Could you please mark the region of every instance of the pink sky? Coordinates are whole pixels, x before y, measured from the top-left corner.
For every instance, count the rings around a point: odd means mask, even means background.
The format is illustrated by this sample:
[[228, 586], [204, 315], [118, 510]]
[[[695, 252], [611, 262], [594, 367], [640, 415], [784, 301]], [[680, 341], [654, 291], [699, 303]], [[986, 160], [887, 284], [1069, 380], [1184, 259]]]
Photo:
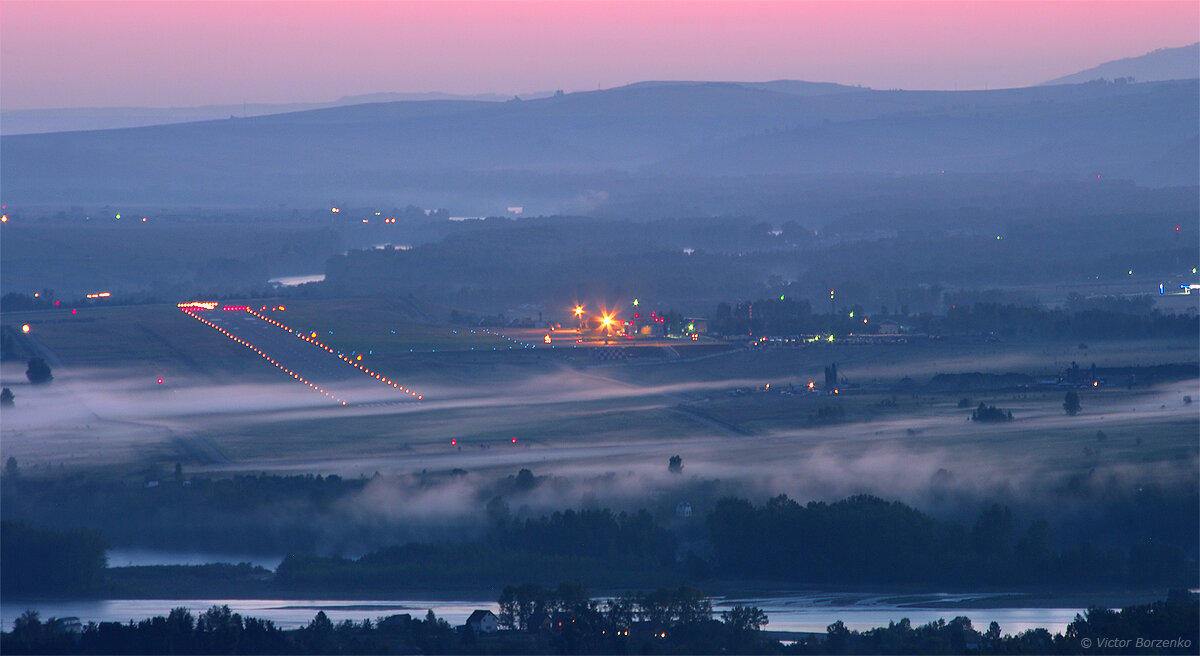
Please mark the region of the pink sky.
[[555, 89], [580, 90], [662, 79], [751, 80], [792, 79], [860, 84], [876, 88], [958, 89], [1031, 85], [1115, 59], [1200, 41], [1200, 3], [1194, 2], [722, 2], [184, 2], [55, 2], [4, 0], [0, 5], [0, 102], [5, 109], [92, 106], [182, 106], [229, 103], [326, 101], [345, 95], [378, 92], [514, 93]]

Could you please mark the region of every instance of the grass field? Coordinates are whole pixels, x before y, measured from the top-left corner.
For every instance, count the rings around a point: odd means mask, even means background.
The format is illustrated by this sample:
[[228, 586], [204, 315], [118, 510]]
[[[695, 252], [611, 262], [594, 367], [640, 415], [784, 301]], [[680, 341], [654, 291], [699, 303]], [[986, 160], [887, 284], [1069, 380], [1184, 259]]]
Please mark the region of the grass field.
[[[382, 374], [407, 381], [427, 397], [417, 405], [333, 409], [249, 352], [170, 306], [119, 307], [5, 315], [5, 324], [30, 323], [34, 334], [67, 365], [46, 389], [24, 385], [22, 367], [11, 362], [2, 369], [4, 384], [16, 390], [19, 406], [6, 412], [2, 457], [77, 467], [185, 462], [193, 469], [331, 471], [350, 475], [461, 467], [510, 473], [519, 467], [590, 472], [660, 466], [670, 454], [685, 453], [691, 472], [749, 478], [760, 475], [785, 476], [789, 470], [809, 472], [822, 459], [856, 463], [881, 454], [922, 470], [943, 460], [1069, 473], [1103, 467], [1172, 467], [1197, 462], [1198, 404], [1183, 406], [1184, 394], [1200, 399], [1196, 380], [1128, 389], [1108, 388], [1082, 393], [1084, 412], [1073, 419], [1062, 414], [1062, 390], [967, 394], [896, 393], [885, 389], [907, 375], [921, 385], [936, 373], [973, 372], [1053, 374], [1073, 361], [1105, 367], [1197, 362], [1197, 348], [1190, 340], [1079, 344], [963, 341], [861, 346], [830, 344], [801, 349], [711, 351], [679, 342], [676, 358], [642, 359], [625, 364], [598, 363], [573, 348], [527, 348], [542, 330], [483, 331], [414, 322], [400, 302], [351, 299], [336, 301], [295, 300], [269, 315], [346, 352], [364, 353], [364, 363]], [[770, 382], [774, 391], [789, 383], [803, 387], [833, 361], [848, 380], [882, 390], [833, 397], [748, 391]], [[971, 425], [957, 402], [964, 396], [1012, 410], [1016, 421], [1001, 425]], [[843, 414], [830, 422], [815, 418], [822, 406], [839, 406]], [[847, 464], [846, 478], [869, 476]]]

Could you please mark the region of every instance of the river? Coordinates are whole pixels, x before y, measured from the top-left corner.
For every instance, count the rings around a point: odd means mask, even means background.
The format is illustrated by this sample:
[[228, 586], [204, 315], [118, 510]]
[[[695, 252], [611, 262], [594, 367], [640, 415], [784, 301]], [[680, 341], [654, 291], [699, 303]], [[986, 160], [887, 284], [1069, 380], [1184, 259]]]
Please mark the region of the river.
[[[972, 600], [982, 600], [994, 595], [963, 595], [945, 594], [905, 595], [902, 599], [894, 595], [841, 594], [825, 592], [797, 592], [768, 596], [714, 598], [714, 608], [718, 613], [737, 604], [756, 606], [767, 612], [770, 630], [824, 632], [827, 626], [840, 619], [852, 630], [864, 630], [908, 618], [914, 626], [942, 618], [948, 620], [961, 615], [969, 617], [977, 630], [986, 630], [989, 622], [996, 621], [1005, 634], [1015, 634], [1027, 629], [1041, 627], [1055, 633], [1062, 633], [1081, 608], [1038, 608], [1021, 606], [1016, 596], [1012, 606], [999, 608], [971, 607]], [[27, 609], [38, 610], [42, 618], [76, 616], [84, 623], [110, 621], [126, 622], [169, 613], [172, 608], [185, 607], [198, 614], [214, 605], [226, 605], [242, 615], [271, 620], [282, 628], [295, 628], [308, 624], [320, 609], [333, 621], [373, 619], [404, 612], [422, 618], [429, 609], [455, 626], [462, 624], [474, 609], [498, 610], [496, 602], [489, 600], [366, 599], [362, 600], [230, 599], [111, 599], [104, 600], [0, 602], [0, 620], [7, 629], [14, 619]], [[962, 607], [940, 608], [936, 604], [950, 604]]]

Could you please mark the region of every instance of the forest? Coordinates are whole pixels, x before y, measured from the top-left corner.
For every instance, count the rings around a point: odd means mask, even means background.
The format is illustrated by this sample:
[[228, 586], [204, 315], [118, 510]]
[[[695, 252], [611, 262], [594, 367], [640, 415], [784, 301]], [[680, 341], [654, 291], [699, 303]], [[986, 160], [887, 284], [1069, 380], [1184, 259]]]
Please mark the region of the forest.
[[[501, 496], [488, 501], [486, 525], [460, 528], [459, 536], [397, 541], [354, 558], [318, 555], [302, 546], [314, 535], [298, 532], [277, 546], [289, 552], [274, 572], [234, 565], [105, 568], [103, 534], [93, 530], [38, 528], [28, 523], [5, 522], [3, 569], [9, 593], [49, 597], [85, 594], [364, 594], [450, 586], [502, 585], [514, 578], [547, 585], [564, 579], [611, 587], [649, 588], [707, 581], [758, 580], [830, 586], [931, 584], [964, 589], [1007, 585], [1072, 589], [1112, 586], [1150, 587], [1195, 586], [1194, 561], [1185, 548], [1195, 540], [1194, 529], [1153, 520], [1156, 512], [1182, 516], [1195, 508], [1195, 498], [1148, 490], [1126, 506], [1109, 499], [1106, 520], [1048, 515], [1021, 520], [1008, 505], [986, 504], [971, 521], [937, 519], [907, 504], [862, 494], [837, 501], [801, 504], [782, 495], [758, 504], [744, 498], [724, 497], [695, 524], [659, 519], [646, 510], [569, 509], [533, 516], [514, 516]], [[305, 477], [247, 477], [239, 481], [207, 483], [183, 506], [184, 487], [164, 498], [146, 521], [160, 521], [163, 530], [195, 525], [181, 535], [196, 545], [237, 535], [246, 540], [279, 540], [288, 534], [254, 531], [254, 519], [272, 514], [271, 508], [303, 509], [295, 501], [304, 497], [327, 512], [358, 488], [361, 482]], [[202, 508], [225, 496], [242, 508], [243, 523], [225, 524], [226, 513], [210, 514]], [[295, 525], [325, 523], [320, 514], [300, 514]], [[190, 521], [166, 523], [161, 518], [182, 508]], [[362, 533], [362, 527], [344, 520], [339, 524], [348, 536]], [[1114, 517], [1129, 517], [1118, 533], [1108, 529]], [[697, 537], [711, 545], [711, 552], [695, 552]]]

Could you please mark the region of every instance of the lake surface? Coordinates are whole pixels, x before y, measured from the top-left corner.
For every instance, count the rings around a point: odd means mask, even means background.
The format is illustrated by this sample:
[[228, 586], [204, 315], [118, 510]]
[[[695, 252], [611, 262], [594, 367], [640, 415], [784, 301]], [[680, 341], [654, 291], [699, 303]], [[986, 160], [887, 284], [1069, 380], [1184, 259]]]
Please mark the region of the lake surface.
[[[968, 616], [977, 630], [985, 631], [990, 621], [997, 621], [1005, 634], [1015, 634], [1028, 629], [1040, 627], [1060, 634], [1082, 608], [1038, 608], [1020, 607], [1018, 598], [1008, 608], [970, 608], [970, 601], [991, 596], [945, 594], [905, 595], [902, 601], [895, 595], [842, 594], [823, 592], [799, 592], [771, 596], [714, 598], [714, 607], [717, 613], [738, 604], [756, 606], [768, 613], [770, 630], [825, 632], [827, 625], [841, 619], [849, 629], [860, 630], [883, 626], [906, 617], [916, 626], [941, 618], [948, 621], [956, 616]], [[318, 611], [324, 611], [332, 621], [373, 619], [404, 612], [422, 618], [429, 609], [455, 626], [462, 624], [474, 609], [488, 609], [498, 613], [497, 602], [490, 600], [438, 600], [403, 599], [337, 600], [134, 599], [127, 600], [37, 601], [23, 602], [6, 600], [0, 603], [0, 620], [7, 629], [14, 619], [27, 609], [39, 610], [42, 618], [76, 616], [83, 622], [117, 621], [126, 622], [166, 614], [173, 608], [183, 606], [198, 614], [214, 605], [229, 605], [232, 610], [243, 615], [272, 620], [282, 628], [295, 628], [309, 624]], [[938, 608], [929, 606], [940, 603], [962, 603], [963, 608]]]

